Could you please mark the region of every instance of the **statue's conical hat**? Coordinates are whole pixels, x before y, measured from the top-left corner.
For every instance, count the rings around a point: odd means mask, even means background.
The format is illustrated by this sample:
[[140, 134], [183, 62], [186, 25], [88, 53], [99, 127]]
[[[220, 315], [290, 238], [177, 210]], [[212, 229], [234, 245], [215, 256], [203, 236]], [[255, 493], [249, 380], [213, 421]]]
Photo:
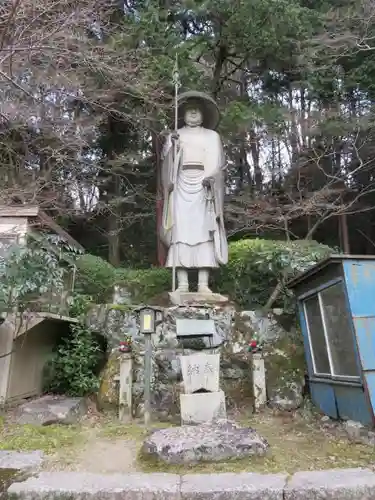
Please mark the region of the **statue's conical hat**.
[[185, 109], [187, 105], [193, 102], [199, 106], [203, 116], [203, 127], [214, 130], [216, 129], [220, 120], [220, 113], [217, 105], [213, 98], [204, 93], [196, 91], [188, 91], [179, 95], [178, 100], [178, 129], [185, 125], [184, 119]]

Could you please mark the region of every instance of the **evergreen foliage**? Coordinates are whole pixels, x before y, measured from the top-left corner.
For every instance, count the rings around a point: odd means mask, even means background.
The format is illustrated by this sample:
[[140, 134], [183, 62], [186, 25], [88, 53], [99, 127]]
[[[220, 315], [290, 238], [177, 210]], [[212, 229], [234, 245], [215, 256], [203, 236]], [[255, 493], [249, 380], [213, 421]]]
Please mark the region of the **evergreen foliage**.
[[[282, 288], [275, 304], [284, 307], [290, 307], [290, 293], [285, 286], [286, 281], [297, 274], [306, 270], [317, 262], [326, 257], [333, 252], [331, 248], [313, 241], [305, 240], [299, 240], [288, 242], [279, 240], [245, 239], [230, 243], [229, 248], [229, 263], [215, 272], [213, 276], [213, 286], [214, 290], [226, 295], [241, 307], [247, 309], [260, 309], [265, 306], [276, 285], [281, 282]], [[118, 268], [110, 270], [108, 263], [99, 259], [88, 258], [85, 262], [93, 265], [85, 267], [85, 276], [89, 276], [94, 280], [97, 276], [101, 281], [105, 275], [108, 289], [116, 284], [125, 287], [130, 293], [134, 303], [145, 303], [159, 295], [171, 290], [171, 270], [163, 268], [135, 269]], [[83, 291], [88, 293], [96, 288], [95, 281], [90, 281]], [[97, 288], [101, 286], [99, 281]]]

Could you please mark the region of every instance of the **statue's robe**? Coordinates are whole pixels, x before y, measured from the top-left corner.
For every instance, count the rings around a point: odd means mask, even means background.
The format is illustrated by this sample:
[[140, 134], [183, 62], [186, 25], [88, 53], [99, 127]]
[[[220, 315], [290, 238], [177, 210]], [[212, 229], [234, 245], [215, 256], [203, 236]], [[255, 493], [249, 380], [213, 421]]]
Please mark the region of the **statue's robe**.
[[[225, 186], [225, 159], [220, 137], [217, 132], [201, 127], [184, 127], [178, 130], [179, 136], [177, 155], [174, 159], [174, 149], [171, 137], [167, 137], [163, 152], [162, 179], [164, 197], [163, 214], [160, 237], [169, 250], [166, 262], [166, 267], [172, 267], [174, 262], [176, 267], [189, 268], [213, 268], [228, 262], [228, 248], [223, 217]], [[212, 178], [211, 189], [204, 188], [202, 182], [204, 178]]]

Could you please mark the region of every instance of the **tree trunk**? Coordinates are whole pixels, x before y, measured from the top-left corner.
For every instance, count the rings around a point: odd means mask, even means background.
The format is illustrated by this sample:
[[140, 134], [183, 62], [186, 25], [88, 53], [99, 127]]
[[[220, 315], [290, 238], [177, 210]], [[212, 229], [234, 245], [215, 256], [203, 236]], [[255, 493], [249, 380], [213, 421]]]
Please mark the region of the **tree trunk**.
[[166, 259], [167, 254], [167, 250], [162, 242], [160, 238], [160, 228], [162, 223], [163, 205], [163, 195], [161, 177], [161, 170], [162, 166], [161, 157], [161, 144], [159, 136], [154, 132], [152, 135], [152, 144], [153, 148], [154, 162], [156, 169], [156, 241], [157, 245], [156, 262], [160, 267], [164, 266]]
[[121, 215], [118, 204], [118, 198], [120, 194], [120, 181], [119, 176], [114, 175], [111, 184], [112, 188], [111, 192], [112, 194], [109, 206], [108, 227], [108, 259], [111, 264], [116, 267], [119, 267], [121, 263], [120, 248]]
[[343, 251], [344, 254], [350, 254], [350, 244], [348, 226], [347, 218], [347, 214], [344, 213], [339, 216], [340, 237], [341, 241], [341, 247]]

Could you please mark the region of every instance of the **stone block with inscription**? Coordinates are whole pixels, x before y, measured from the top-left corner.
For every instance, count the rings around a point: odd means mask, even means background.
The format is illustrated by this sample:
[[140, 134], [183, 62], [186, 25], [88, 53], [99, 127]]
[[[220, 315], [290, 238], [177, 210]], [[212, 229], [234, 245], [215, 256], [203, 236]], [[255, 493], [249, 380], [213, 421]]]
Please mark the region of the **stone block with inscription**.
[[191, 394], [198, 391], [213, 392], [219, 391], [219, 380], [220, 358], [220, 354], [212, 354], [199, 353], [180, 357], [180, 361], [185, 394]]
[[219, 384], [220, 354], [208, 354], [200, 352], [192, 355], [180, 356], [180, 362], [183, 381], [184, 393], [180, 394], [181, 424], [194, 424], [209, 423], [226, 418], [226, 408], [224, 392], [220, 390]]

